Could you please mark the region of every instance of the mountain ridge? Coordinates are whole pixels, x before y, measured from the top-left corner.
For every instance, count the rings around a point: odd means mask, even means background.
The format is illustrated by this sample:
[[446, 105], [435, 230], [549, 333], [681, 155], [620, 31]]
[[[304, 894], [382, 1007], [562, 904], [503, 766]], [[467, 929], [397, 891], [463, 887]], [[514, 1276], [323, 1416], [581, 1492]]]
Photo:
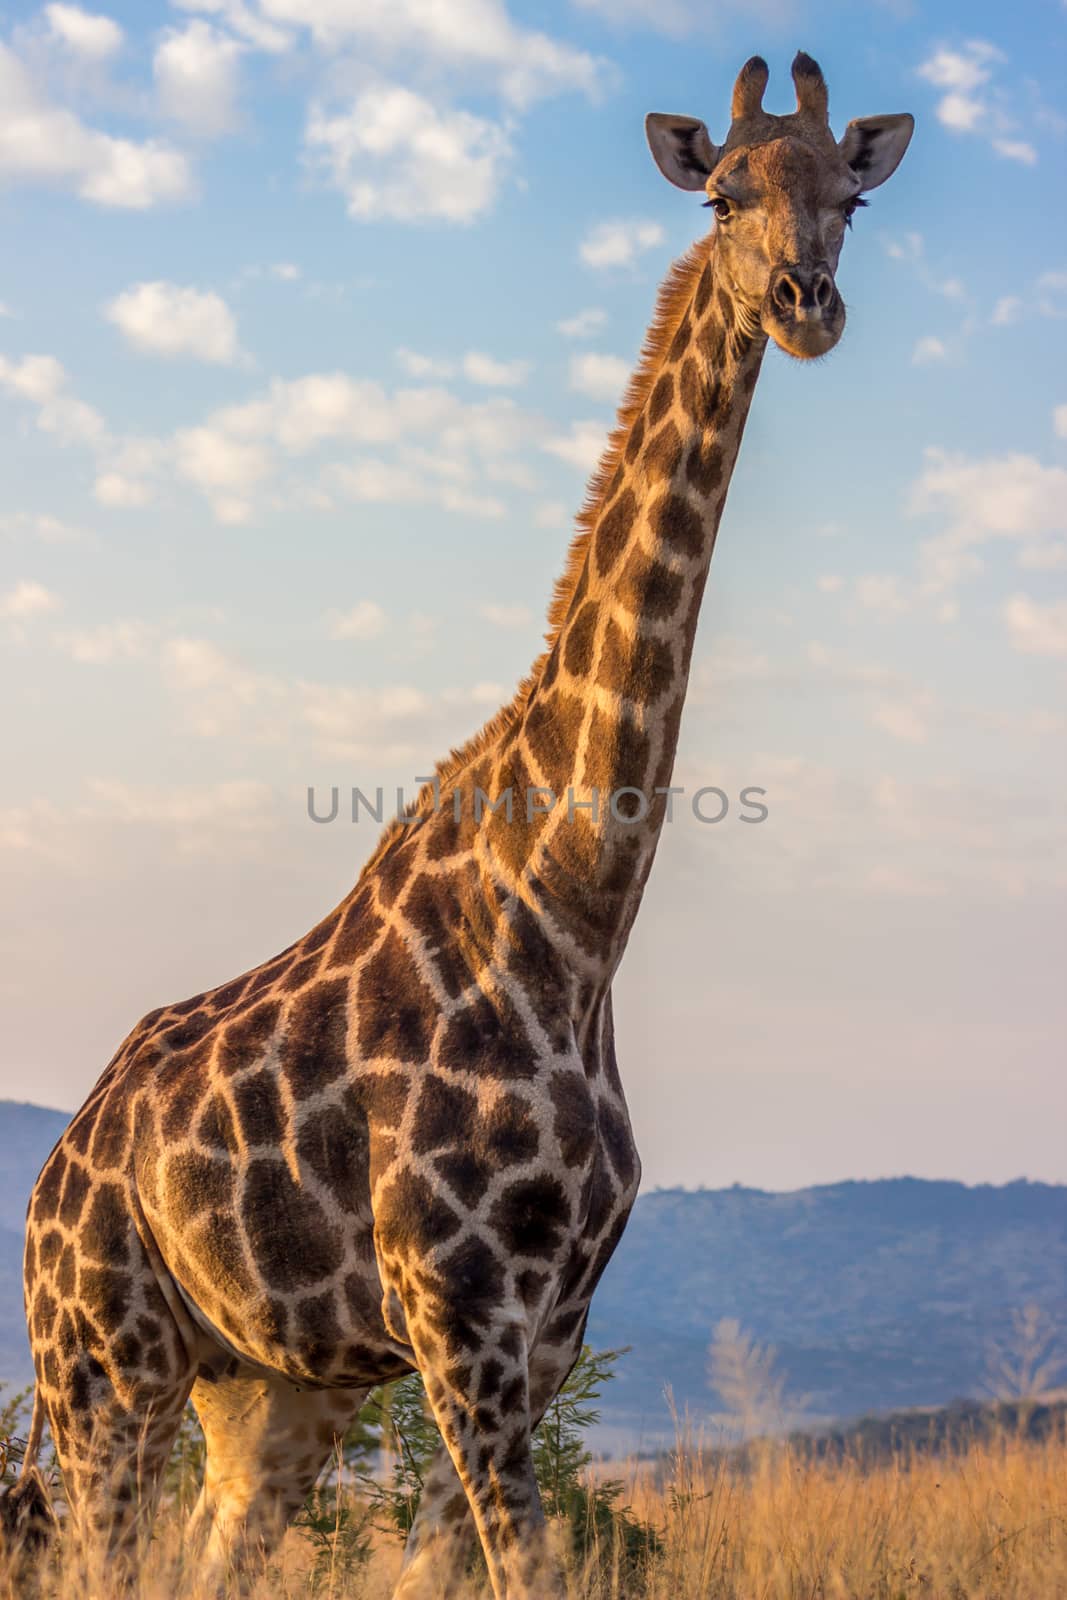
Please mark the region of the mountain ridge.
[[[663, 1441], [674, 1431], [664, 1387], [670, 1385], [675, 1405], [697, 1418], [713, 1416], [719, 1403], [708, 1380], [708, 1347], [718, 1322], [732, 1317], [759, 1342], [773, 1346], [790, 1394], [807, 1396], [807, 1414], [827, 1418], [942, 1404], [984, 1392], [991, 1342], [1010, 1336], [1012, 1315], [1028, 1303], [1038, 1305], [1049, 1326], [1067, 1329], [1067, 1187], [1019, 1178], [1001, 1185], [901, 1177], [849, 1180], [789, 1192], [735, 1185], [721, 1189], [658, 1188], [642, 1194], [594, 1299], [587, 1338], [598, 1348], [631, 1347], [603, 1396], [601, 1439], [624, 1448]], [[25, 1383], [30, 1371], [21, 1307], [21, 1237], [26, 1202], [37, 1172], [66, 1122], [66, 1114], [24, 1102], [0, 1101], [0, 1377]]]

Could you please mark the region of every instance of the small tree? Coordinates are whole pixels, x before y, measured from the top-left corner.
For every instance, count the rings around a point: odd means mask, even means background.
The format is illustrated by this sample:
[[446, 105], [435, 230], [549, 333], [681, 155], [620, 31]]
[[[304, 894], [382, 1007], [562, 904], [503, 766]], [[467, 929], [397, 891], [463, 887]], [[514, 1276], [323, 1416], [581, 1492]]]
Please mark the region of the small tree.
[[[345, 1439], [345, 1456], [356, 1455], [355, 1477], [373, 1509], [385, 1519], [385, 1527], [406, 1537], [415, 1519], [427, 1473], [441, 1442], [419, 1374], [413, 1374], [374, 1390]], [[379, 1478], [371, 1470], [371, 1457], [378, 1450], [384, 1458], [385, 1475]]]
[[724, 1410], [738, 1421], [744, 1436], [766, 1434], [784, 1426], [789, 1416], [803, 1410], [803, 1401], [787, 1399], [787, 1379], [777, 1368], [777, 1353], [773, 1346], [760, 1344], [744, 1330], [736, 1318], [723, 1318], [716, 1325], [708, 1356], [709, 1381], [718, 1394]]
[[1066, 1365], [1058, 1339], [1057, 1329], [1050, 1316], [1037, 1303], [1031, 1302], [1012, 1313], [1009, 1333], [1000, 1341], [992, 1341], [988, 1347], [986, 1388], [998, 1400], [1016, 1403], [1020, 1427], [1025, 1427], [1035, 1406], [1063, 1373]]
[[28, 1427], [32, 1410], [33, 1386], [17, 1391], [5, 1400], [1, 1392], [8, 1386], [0, 1382], [0, 1486], [4, 1485], [16, 1476], [25, 1451], [25, 1431]]
[[654, 1528], [636, 1518], [629, 1507], [620, 1503], [625, 1487], [621, 1480], [607, 1479], [595, 1484], [588, 1474], [593, 1458], [585, 1443], [586, 1432], [601, 1420], [595, 1404], [605, 1383], [614, 1380], [616, 1363], [627, 1349], [596, 1352], [584, 1345], [576, 1364], [533, 1435], [532, 1446], [535, 1471], [547, 1518], [561, 1520], [568, 1530], [572, 1553], [581, 1565], [593, 1560], [614, 1573], [625, 1589], [641, 1574], [662, 1546]]
[[[659, 1546], [657, 1534], [619, 1503], [625, 1486], [618, 1480], [591, 1483], [587, 1474], [593, 1458], [585, 1443], [585, 1433], [599, 1422], [600, 1413], [595, 1404], [605, 1383], [613, 1379], [615, 1364], [624, 1351], [594, 1351], [584, 1346], [573, 1369], [533, 1435], [532, 1449], [535, 1471], [547, 1518], [564, 1523], [574, 1556], [583, 1563], [594, 1557], [632, 1578]], [[375, 1391], [359, 1416], [362, 1457], [354, 1476], [380, 1527], [406, 1536], [417, 1513], [425, 1479], [441, 1440], [417, 1373]], [[369, 1439], [384, 1456], [385, 1474], [374, 1474], [365, 1447]]]

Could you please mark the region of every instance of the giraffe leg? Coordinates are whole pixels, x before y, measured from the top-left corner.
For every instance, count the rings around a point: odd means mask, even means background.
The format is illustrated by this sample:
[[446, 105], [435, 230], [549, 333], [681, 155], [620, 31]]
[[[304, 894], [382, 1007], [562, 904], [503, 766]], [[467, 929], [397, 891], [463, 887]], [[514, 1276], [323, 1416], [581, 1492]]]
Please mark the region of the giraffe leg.
[[99, 1360], [82, 1352], [70, 1366], [67, 1382], [50, 1387], [45, 1399], [66, 1497], [81, 1550], [88, 1561], [106, 1560], [109, 1581], [117, 1590], [132, 1581], [153, 1522], [163, 1475], [191, 1386], [192, 1370], [173, 1371], [170, 1384], [132, 1390]]
[[[36, 1247], [37, 1273], [27, 1274], [29, 1322], [39, 1392], [47, 1414], [77, 1541], [88, 1559], [106, 1559], [109, 1586], [117, 1590], [134, 1577], [140, 1545], [150, 1532], [163, 1474], [193, 1382], [194, 1360], [186, 1334], [172, 1310], [130, 1216], [116, 1205], [103, 1241], [91, 1228], [72, 1239], [46, 1218]], [[104, 1212], [104, 1201], [98, 1199], [94, 1212]]]
[[206, 1462], [203, 1486], [191, 1520], [191, 1534], [205, 1541], [204, 1559], [209, 1573], [217, 1579], [230, 1566], [239, 1572], [268, 1556], [305, 1500], [330, 1455], [335, 1437], [343, 1432], [366, 1396], [367, 1389], [301, 1390], [286, 1379], [248, 1366], [239, 1366], [216, 1380], [198, 1376], [191, 1395], [206, 1438]]
[[[434, 1459], [423, 1486], [418, 1512], [406, 1543], [402, 1570], [393, 1600], [433, 1600], [453, 1592], [455, 1582], [464, 1573], [477, 1537], [471, 1508], [447, 1446], [443, 1446]], [[540, 1341], [530, 1358], [529, 1373], [531, 1420], [535, 1428], [569, 1374], [581, 1350], [584, 1316], [579, 1334], [560, 1344]]]
[[476, 1536], [470, 1505], [448, 1448], [443, 1443], [434, 1458], [423, 1484], [418, 1510], [406, 1542], [401, 1572], [393, 1600], [433, 1600], [453, 1594], [475, 1546]]
[[[476, 1341], [463, 1338], [464, 1352], [458, 1357], [449, 1329], [470, 1330], [469, 1307], [463, 1306], [452, 1316], [437, 1310], [433, 1326], [446, 1332], [442, 1341], [409, 1312], [408, 1328], [432, 1410], [468, 1505], [486, 1561], [496, 1600], [542, 1600], [564, 1594], [562, 1575], [552, 1555], [533, 1466], [526, 1322], [519, 1308], [502, 1308]], [[396, 1594], [404, 1598], [442, 1592], [439, 1556], [453, 1563], [462, 1558], [463, 1523], [458, 1498], [435, 1462], [434, 1492], [426, 1507], [426, 1529], [415, 1533]]]

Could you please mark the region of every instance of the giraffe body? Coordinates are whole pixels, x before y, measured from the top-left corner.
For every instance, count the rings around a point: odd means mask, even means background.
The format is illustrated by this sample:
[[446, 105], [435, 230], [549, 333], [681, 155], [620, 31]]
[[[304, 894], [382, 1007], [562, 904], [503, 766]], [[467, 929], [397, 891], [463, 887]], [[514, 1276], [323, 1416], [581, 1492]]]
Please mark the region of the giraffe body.
[[[743, 212], [745, 188], [779, 205], [764, 228], [761, 310], [743, 217], [732, 243], [725, 221], [672, 269], [615, 437], [593, 485], [550, 616], [548, 647], [510, 705], [441, 768], [406, 820], [388, 829], [352, 892], [301, 941], [244, 977], [146, 1017], [123, 1044], [47, 1162], [30, 1203], [25, 1296], [38, 1380], [78, 1525], [122, 1547], [146, 1518], [184, 1405], [191, 1394], [208, 1440], [206, 1479], [195, 1516], [214, 1564], [270, 1544], [307, 1495], [340, 1433], [372, 1385], [418, 1369], [444, 1440], [409, 1541], [399, 1592], [411, 1596], [447, 1579], [477, 1533], [498, 1598], [556, 1591], [530, 1453], [530, 1434], [578, 1355], [593, 1290], [620, 1237], [638, 1188], [640, 1168], [615, 1057], [610, 994], [663, 825], [699, 607], [726, 491], [769, 331], [807, 355], [843, 321], [832, 282], [839, 218], [862, 184], [830, 136], [814, 79], [797, 65], [797, 117], [767, 118], [759, 106], [759, 62], [738, 79], [731, 136], [720, 152], [692, 119], [652, 119], [652, 149], [669, 176]], [[529, 805], [529, 793], [548, 790], [555, 806]]]

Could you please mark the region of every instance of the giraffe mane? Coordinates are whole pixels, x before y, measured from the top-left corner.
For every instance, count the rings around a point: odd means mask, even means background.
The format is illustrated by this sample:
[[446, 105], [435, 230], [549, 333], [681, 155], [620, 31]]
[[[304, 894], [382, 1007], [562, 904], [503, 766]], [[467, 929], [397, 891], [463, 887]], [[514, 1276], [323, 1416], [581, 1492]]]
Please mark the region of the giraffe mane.
[[[589, 546], [606, 493], [622, 460], [633, 425], [642, 412], [668, 350], [696, 290], [697, 280], [714, 251], [714, 232], [695, 242], [671, 265], [658, 291], [657, 302], [635, 367], [617, 411], [616, 423], [588, 484], [562, 574], [557, 578], [548, 608], [545, 647], [508, 701], [472, 736], [435, 764], [435, 782], [425, 783], [407, 809], [406, 816], [415, 817], [428, 811], [448, 783], [480, 756], [521, 718], [561, 631], [586, 562]], [[405, 832], [403, 824], [395, 820], [388, 825], [364, 868], [364, 874], [376, 865], [393, 841]]]

